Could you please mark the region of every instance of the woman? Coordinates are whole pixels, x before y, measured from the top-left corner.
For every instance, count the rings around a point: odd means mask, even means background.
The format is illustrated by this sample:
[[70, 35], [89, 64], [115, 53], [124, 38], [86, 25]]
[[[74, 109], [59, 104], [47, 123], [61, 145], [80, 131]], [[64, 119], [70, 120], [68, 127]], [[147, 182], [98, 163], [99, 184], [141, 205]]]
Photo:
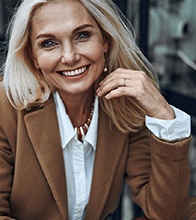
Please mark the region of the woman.
[[[5, 65], [0, 97], [0, 219], [16, 219], [25, 220], [42, 219], [47, 220], [76, 219], [99, 220], [109, 218], [115, 210], [118, 205], [124, 179], [129, 184], [133, 199], [143, 210], [148, 219], [181, 219], [188, 201], [189, 170], [187, 155], [190, 138], [190, 121], [189, 116], [168, 104], [158, 91], [156, 81], [149, 64], [136, 45], [132, 33], [124, 22], [112, 1], [104, 0], [24, 0], [18, 8], [12, 22], [8, 53]], [[181, 132], [178, 127], [182, 128]]]

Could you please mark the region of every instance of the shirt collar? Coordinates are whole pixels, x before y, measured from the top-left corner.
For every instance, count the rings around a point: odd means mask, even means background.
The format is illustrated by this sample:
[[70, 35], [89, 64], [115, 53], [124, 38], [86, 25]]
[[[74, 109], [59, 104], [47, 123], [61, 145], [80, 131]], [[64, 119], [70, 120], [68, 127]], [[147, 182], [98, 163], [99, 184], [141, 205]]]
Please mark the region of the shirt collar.
[[[59, 127], [62, 146], [64, 149], [70, 141], [75, 137], [76, 137], [76, 133], [68, 115], [67, 115], [65, 107], [57, 91], [56, 90], [53, 94], [56, 107], [57, 116], [58, 120]], [[95, 96], [95, 100], [94, 107], [93, 116], [88, 130], [83, 142], [85, 145], [85, 142], [89, 143], [95, 151], [96, 149], [97, 138], [98, 122], [98, 106], [99, 106], [98, 102], [98, 98], [99, 97]]]
[[94, 108], [92, 120], [91, 122], [84, 141], [88, 142], [93, 148], [95, 151], [96, 149], [97, 140], [98, 126], [98, 110], [99, 112], [98, 106], [99, 106], [98, 102], [98, 98], [96, 95], [95, 98]]

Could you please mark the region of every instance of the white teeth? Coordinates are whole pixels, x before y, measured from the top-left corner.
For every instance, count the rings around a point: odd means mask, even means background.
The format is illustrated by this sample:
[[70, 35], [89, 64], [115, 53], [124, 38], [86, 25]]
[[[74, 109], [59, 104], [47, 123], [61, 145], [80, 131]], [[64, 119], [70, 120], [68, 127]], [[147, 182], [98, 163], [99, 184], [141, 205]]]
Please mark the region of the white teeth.
[[79, 75], [84, 72], [86, 71], [87, 67], [87, 66], [79, 69], [77, 69], [73, 71], [67, 71], [63, 72], [62, 71], [63, 75], [68, 76], [74, 76]]

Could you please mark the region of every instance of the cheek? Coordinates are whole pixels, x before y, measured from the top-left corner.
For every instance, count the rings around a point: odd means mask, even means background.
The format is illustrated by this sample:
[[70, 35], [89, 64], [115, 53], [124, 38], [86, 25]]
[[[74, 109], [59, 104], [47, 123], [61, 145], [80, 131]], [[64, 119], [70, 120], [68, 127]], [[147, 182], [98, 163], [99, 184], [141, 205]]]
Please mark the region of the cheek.
[[94, 80], [97, 80], [100, 76], [102, 73], [105, 66], [105, 60], [103, 52], [98, 52], [98, 53], [94, 55], [94, 64], [92, 69], [93, 71], [93, 76]]
[[87, 57], [93, 61], [95, 62], [99, 62], [100, 60], [104, 60], [104, 53], [106, 49], [105, 48], [105, 44], [103, 45], [102, 39], [95, 39], [97, 40], [92, 40], [92, 41], [84, 45], [84, 47], [77, 48], [80, 50], [78, 50], [79, 54], [80, 54]]
[[58, 87], [60, 81], [59, 81], [57, 77], [56, 78], [54, 74], [50, 74], [50, 72], [42, 71], [44, 79], [46, 80], [49, 85], [50, 83], [50, 86], [54, 87]]
[[52, 71], [54, 69], [56, 62], [53, 58], [53, 56], [52, 55], [48, 56], [41, 55], [37, 57], [37, 62], [39, 67], [42, 71], [43, 72], [47, 73]]
[[[101, 45], [99, 45], [99, 48], [95, 49], [91, 55], [92, 61], [93, 59], [95, 63], [99, 64], [105, 61], [104, 54], [104, 52]], [[92, 52], [92, 47], [91, 50]]]

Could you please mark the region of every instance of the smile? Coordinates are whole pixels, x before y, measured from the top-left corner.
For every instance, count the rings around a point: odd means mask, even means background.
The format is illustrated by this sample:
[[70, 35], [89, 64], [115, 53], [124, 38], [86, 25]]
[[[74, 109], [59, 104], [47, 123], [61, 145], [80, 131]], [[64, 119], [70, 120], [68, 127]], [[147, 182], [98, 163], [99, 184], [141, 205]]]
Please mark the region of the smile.
[[66, 71], [60, 72], [59, 73], [65, 76], [77, 76], [85, 72], [89, 66], [85, 66], [87, 67], [83, 67], [75, 70], [70, 71]]

